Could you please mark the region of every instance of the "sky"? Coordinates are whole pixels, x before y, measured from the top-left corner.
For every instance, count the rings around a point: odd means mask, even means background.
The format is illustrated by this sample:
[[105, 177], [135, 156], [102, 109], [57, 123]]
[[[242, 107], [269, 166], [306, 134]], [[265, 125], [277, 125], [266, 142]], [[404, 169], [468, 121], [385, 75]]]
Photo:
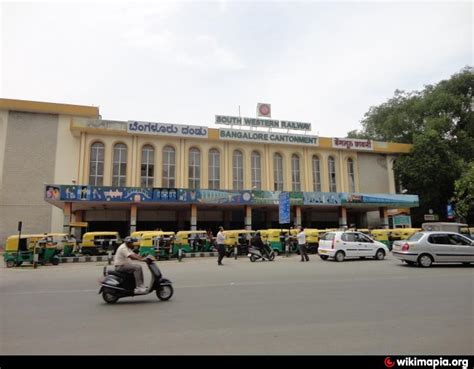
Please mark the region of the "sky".
[[371, 106], [380, 104], [392, 97], [395, 90], [421, 90], [424, 85], [437, 83], [473, 63], [473, 6], [471, 2], [349, 1], [230, 1], [116, 2], [0, 2], [0, 57], [0, 97], [7, 98], [98, 106], [103, 119], [145, 121], [214, 126], [215, 115], [233, 115], [247, 117], [255, 117], [257, 103], [270, 103], [272, 108], [272, 119], [308, 122], [312, 124], [312, 133], [326, 137], [345, 137], [348, 131], [360, 128], [360, 121]]

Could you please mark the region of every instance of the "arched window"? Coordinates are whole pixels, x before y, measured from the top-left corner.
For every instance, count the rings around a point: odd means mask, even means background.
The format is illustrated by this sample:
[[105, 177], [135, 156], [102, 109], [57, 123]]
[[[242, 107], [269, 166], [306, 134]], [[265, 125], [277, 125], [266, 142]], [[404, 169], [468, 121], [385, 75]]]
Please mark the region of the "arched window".
[[176, 166], [175, 149], [171, 146], [167, 146], [163, 148], [163, 157], [162, 184], [163, 187], [174, 188], [176, 184], [175, 178], [176, 170]]
[[293, 153], [291, 161], [292, 165], [292, 191], [301, 191], [300, 169], [300, 159], [298, 155], [294, 154]]
[[112, 182], [112, 186], [119, 186], [121, 187], [126, 186], [127, 162], [127, 147], [124, 143], [119, 143], [114, 145], [113, 156], [113, 169]]
[[255, 151], [253, 151], [251, 155], [251, 181], [252, 189], [261, 190], [262, 185], [261, 174], [261, 156], [259, 152]]
[[318, 156], [314, 155], [312, 158], [312, 164], [313, 184], [313, 191], [316, 192], [321, 192], [321, 178], [320, 165], [320, 161]]
[[188, 175], [189, 179], [188, 184], [189, 184], [189, 188], [195, 189], [199, 189], [200, 187], [200, 154], [200, 150], [196, 148], [191, 148], [189, 151], [189, 168]]
[[355, 192], [355, 180], [354, 167], [354, 163], [353, 159], [349, 158], [347, 162], [348, 183], [348, 185], [349, 192]]
[[153, 187], [154, 183], [154, 157], [155, 149], [150, 145], [146, 145], [142, 147], [141, 158], [141, 187]]
[[236, 190], [243, 190], [243, 184], [244, 182], [243, 177], [244, 173], [243, 168], [243, 155], [241, 151], [237, 150], [236, 149], [233, 153], [232, 168], [233, 166], [233, 189]]
[[90, 155], [89, 172], [89, 184], [95, 186], [103, 186], [104, 164], [104, 153], [105, 149], [103, 144], [99, 142], [96, 142], [91, 145]]
[[336, 179], [336, 171], [335, 160], [331, 155], [328, 159], [328, 164], [329, 184], [329, 192], [337, 192]]
[[273, 164], [274, 168], [274, 190], [277, 191], [283, 191], [284, 186], [283, 173], [283, 159], [281, 154], [277, 153], [274, 156]]
[[220, 152], [216, 149], [211, 149], [209, 152], [209, 182], [208, 187], [209, 189], [213, 189], [215, 190], [220, 188]]

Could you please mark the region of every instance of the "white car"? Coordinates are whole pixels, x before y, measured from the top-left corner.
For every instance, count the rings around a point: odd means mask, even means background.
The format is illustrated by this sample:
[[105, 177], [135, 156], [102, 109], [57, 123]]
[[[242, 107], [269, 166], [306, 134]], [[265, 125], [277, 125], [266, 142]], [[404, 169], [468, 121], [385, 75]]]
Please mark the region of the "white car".
[[319, 241], [318, 253], [323, 260], [327, 260], [328, 258], [332, 258], [339, 262], [343, 261], [347, 258], [362, 258], [369, 257], [374, 258], [377, 260], [383, 260], [385, 256], [389, 253], [389, 250], [385, 244], [374, 240], [361, 232], [347, 231], [336, 231], [326, 233]]
[[397, 258], [405, 262], [409, 265], [418, 265], [422, 267], [429, 267], [434, 263], [462, 263], [468, 265], [474, 261], [474, 241], [460, 234], [453, 232], [434, 231], [430, 232], [420, 232], [416, 233], [406, 240], [399, 241], [395, 241], [393, 245], [392, 254]]

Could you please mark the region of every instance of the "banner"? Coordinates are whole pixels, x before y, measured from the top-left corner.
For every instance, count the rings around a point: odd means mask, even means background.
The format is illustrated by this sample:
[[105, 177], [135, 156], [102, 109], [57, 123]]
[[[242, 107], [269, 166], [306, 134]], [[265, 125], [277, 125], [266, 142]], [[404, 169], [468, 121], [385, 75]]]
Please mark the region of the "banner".
[[343, 149], [350, 149], [361, 150], [372, 151], [373, 149], [373, 141], [366, 139], [353, 139], [343, 138], [345, 139], [337, 138], [333, 138], [332, 141], [332, 145], [334, 148]]
[[279, 195], [279, 223], [282, 224], [289, 224], [290, 222], [290, 196], [289, 192], [281, 192]]
[[183, 125], [168, 123], [156, 123], [150, 122], [132, 121], [128, 121], [127, 126], [127, 133], [138, 134], [162, 135], [182, 137], [201, 138], [208, 138], [208, 128], [203, 126]]
[[243, 142], [258, 142], [272, 144], [282, 144], [309, 145], [316, 146], [319, 144], [317, 136], [275, 132], [253, 131], [226, 129], [219, 129], [219, 139], [222, 140], [238, 141]]

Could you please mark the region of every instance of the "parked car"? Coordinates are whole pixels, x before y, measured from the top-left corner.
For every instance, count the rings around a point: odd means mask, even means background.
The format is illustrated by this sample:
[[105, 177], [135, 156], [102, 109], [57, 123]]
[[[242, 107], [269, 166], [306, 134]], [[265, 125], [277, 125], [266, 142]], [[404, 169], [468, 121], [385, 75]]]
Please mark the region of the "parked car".
[[430, 231], [416, 233], [406, 240], [402, 241], [395, 241], [393, 245], [392, 254], [397, 258], [411, 265], [417, 264], [422, 267], [429, 267], [434, 263], [458, 263], [469, 264], [474, 261], [474, 241], [456, 232]]
[[374, 258], [377, 260], [383, 260], [389, 252], [389, 250], [386, 245], [378, 241], [373, 240], [368, 236], [360, 232], [350, 231], [335, 231], [326, 233], [320, 240], [319, 243], [318, 253], [323, 261], [332, 258], [339, 262], [343, 261], [347, 258], [352, 258], [356, 257], [361, 258], [369, 257]]

